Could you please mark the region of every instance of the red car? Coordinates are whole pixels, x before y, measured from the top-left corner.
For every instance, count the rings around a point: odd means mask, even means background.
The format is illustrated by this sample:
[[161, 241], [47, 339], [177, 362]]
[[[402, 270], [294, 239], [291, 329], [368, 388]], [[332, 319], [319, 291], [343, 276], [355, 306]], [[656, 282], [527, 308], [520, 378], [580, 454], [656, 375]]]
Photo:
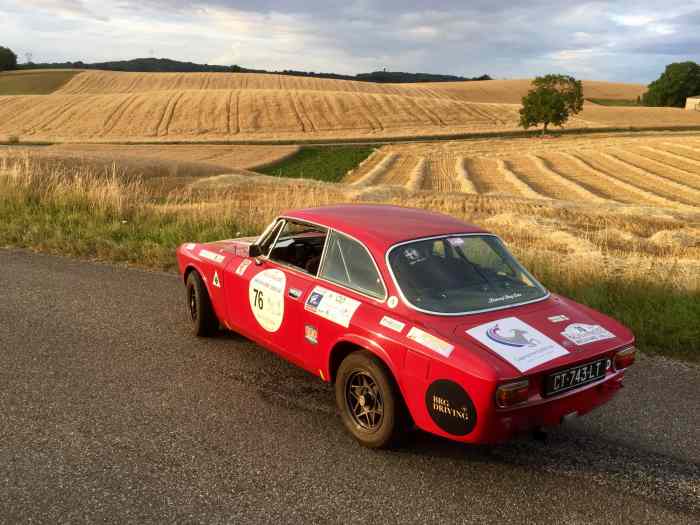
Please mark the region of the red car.
[[345, 426], [360, 443], [373, 448], [387, 445], [407, 424], [459, 442], [495, 443], [517, 434], [558, 424], [607, 402], [622, 385], [625, 370], [635, 359], [634, 335], [628, 329], [609, 317], [566, 298], [550, 293], [514, 259], [497, 236], [443, 214], [394, 206], [342, 205], [290, 211], [275, 219], [258, 238], [242, 238], [202, 244], [186, 243], [177, 249], [178, 266], [186, 284], [188, 307], [195, 335], [211, 335], [221, 326], [237, 331], [330, 383], [334, 381], [337, 405]]

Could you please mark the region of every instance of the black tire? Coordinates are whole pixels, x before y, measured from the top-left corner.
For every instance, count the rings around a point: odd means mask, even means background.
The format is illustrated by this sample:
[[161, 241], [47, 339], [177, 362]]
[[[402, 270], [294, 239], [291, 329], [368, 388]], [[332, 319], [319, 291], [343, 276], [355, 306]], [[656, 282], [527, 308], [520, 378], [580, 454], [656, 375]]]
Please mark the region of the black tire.
[[344, 425], [360, 444], [369, 448], [384, 448], [394, 443], [402, 436], [406, 420], [404, 402], [391, 374], [380, 360], [365, 351], [357, 351], [348, 355], [342, 362], [338, 370], [335, 383], [336, 402]]
[[192, 328], [194, 335], [201, 337], [211, 336], [215, 334], [219, 325], [218, 320], [215, 314], [206, 288], [201, 277], [197, 271], [192, 271], [188, 276], [186, 284], [186, 289], [187, 307]]

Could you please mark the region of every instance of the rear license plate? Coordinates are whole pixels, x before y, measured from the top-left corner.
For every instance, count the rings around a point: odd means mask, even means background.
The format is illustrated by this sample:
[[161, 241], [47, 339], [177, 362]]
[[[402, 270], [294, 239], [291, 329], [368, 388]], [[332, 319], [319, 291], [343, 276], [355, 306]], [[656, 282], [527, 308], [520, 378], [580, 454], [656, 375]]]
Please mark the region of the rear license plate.
[[593, 382], [604, 377], [606, 369], [606, 358], [593, 362], [577, 366], [548, 375], [545, 380], [544, 395], [552, 395], [576, 388], [585, 384]]

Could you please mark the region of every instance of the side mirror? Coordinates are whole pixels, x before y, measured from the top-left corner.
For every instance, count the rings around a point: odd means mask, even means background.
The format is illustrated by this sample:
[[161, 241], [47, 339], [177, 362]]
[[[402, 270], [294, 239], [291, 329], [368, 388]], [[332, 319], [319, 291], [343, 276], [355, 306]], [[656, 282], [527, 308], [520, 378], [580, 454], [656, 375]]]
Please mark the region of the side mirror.
[[249, 257], [254, 258], [260, 257], [262, 255], [262, 251], [260, 247], [256, 244], [252, 244], [249, 246], [248, 255]]

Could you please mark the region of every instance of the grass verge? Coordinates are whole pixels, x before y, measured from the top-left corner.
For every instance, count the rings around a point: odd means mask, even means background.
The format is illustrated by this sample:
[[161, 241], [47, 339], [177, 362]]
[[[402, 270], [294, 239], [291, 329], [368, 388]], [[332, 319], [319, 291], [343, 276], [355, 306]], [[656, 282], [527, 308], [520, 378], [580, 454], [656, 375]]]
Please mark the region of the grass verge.
[[293, 178], [303, 178], [319, 180], [327, 182], [337, 182], [343, 178], [348, 171], [354, 168], [373, 152], [373, 148], [364, 146], [360, 147], [343, 147], [332, 146], [328, 147], [302, 147], [296, 154], [284, 159], [280, 162], [261, 168], [256, 168], [257, 172], [273, 176]]
[[[220, 194], [217, 202], [208, 202], [197, 194], [173, 192], [166, 197], [157, 194], [139, 179], [131, 179], [115, 169], [98, 171], [77, 166], [60, 168], [48, 161], [44, 163], [26, 158], [14, 161], [0, 159], [0, 245], [33, 248], [38, 250], [173, 271], [175, 267], [174, 250], [179, 244], [189, 241], [203, 242], [258, 232], [281, 207], [296, 207], [302, 202], [309, 205], [320, 205], [323, 200], [302, 189], [298, 195], [285, 195], [283, 202], [264, 194], [258, 201], [234, 193]], [[633, 277], [601, 272], [599, 264], [579, 264], [573, 267], [544, 252], [538, 244], [515, 246], [518, 256], [548, 288], [614, 317], [633, 329], [641, 350], [700, 363], [700, 293], [673, 284], [670, 271], [668, 282], [653, 276], [643, 268]]]
[[520, 259], [549, 289], [606, 314], [632, 329], [642, 350], [657, 354], [700, 363], [700, 293], [677, 288], [665, 282], [652, 282], [638, 278], [619, 279], [612, 276], [602, 276], [592, 268], [582, 268], [574, 275], [564, 271], [551, 259], [532, 254], [521, 254]]

